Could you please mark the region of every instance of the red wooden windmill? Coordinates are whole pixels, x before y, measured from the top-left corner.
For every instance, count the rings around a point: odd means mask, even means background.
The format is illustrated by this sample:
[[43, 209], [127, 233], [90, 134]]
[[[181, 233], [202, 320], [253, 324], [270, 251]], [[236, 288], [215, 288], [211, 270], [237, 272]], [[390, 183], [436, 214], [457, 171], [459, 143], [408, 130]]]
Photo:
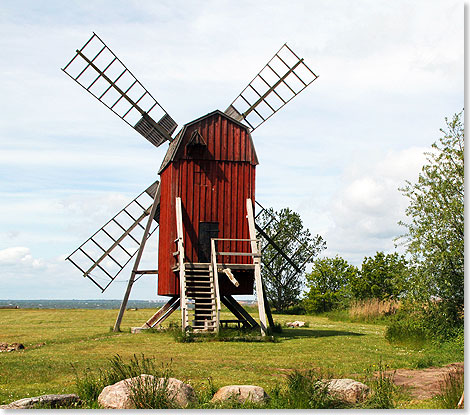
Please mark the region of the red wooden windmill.
[[[158, 295], [169, 296], [169, 301], [143, 325], [144, 329], [161, 323], [179, 306], [183, 330], [190, 328], [197, 331], [217, 331], [221, 323], [220, 311], [222, 303], [235, 315], [237, 323], [250, 327], [260, 326], [262, 334], [266, 332], [266, 305], [261, 277], [261, 244], [256, 231], [270, 242], [296, 271], [295, 259], [287, 257], [279, 246], [256, 224], [254, 213], [255, 189], [255, 169], [258, 161], [251, 135], [253, 131], [317, 78], [301, 59], [285, 44], [223, 113], [217, 110], [186, 124], [173, 139], [177, 124], [162, 107], [97, 35], [93, 35], [62, 70], [158, 148], [167, 140], [170, 144], [159, 171], [160, 178], [117, 214], [70, 255], [67, 259], [104, 292], [134, 256], [135, 261], [115, 327], [118, 331], [133, 283], [143, 274], [158, 274]], [[158, 270], [141, 270], [139, 266], [147, 239], [159, 227]], [[260, 323], [253, 319], [232, 296], [253, 294], [255, 286], [258, 300]]]

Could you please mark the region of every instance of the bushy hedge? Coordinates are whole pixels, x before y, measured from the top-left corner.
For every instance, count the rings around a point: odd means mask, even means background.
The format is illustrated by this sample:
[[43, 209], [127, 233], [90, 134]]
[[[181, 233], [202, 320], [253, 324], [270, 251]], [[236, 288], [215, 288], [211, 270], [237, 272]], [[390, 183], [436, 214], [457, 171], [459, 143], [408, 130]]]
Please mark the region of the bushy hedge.
[[428, 341], [439, 342], [450, 341], [459, 341], [461, 338], [463, 346], [463, 336], [464, 322], [463, 315], [459, 315], [458, 311], [449, 306], [447, 303], [431, 302], [423, 304], [409, 303], [404, 305], [395, 315], [391, 317], [385, 336], [388, 341], [397, 342], [411, 342], [422, 343]]

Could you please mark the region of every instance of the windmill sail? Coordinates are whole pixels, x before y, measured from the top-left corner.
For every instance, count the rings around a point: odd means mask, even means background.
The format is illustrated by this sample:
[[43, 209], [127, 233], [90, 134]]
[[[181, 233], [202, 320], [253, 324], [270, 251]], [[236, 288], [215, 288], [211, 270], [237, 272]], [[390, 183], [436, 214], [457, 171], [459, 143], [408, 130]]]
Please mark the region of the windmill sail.
[[[88, 278], [104, 292], [134, 256], [140, 247], [145, 228], [144, 224], [145, 220], [150, 214], [153, 203], [159, 203], [159, 196], [160, 188], [157, 180], [119, 212], [72, 253], [66, 258]], [[147, 236], [147, 240], [158, 227], [159, 217], [159, 207], [157, 207], [152, 226]]]
[[157, 147], [167, 140], [172, 141], [171, 135], [175, 131], [177, 124], [164, 109], [118, 58], [94, 32], [91, 37], [62, 70], [81, 86], [153, 144]]
[[272, 116], [310, 84], [318, 77], [288, 46], [285, 43], [281, 48], [232, 103], [225, 112], [229, 116], [239, 121], [243, 120], [254, 130]]
[[[287, 280], [302, 272], [306, 264], [310, 261], [312, 257], [318, 253], [318, 248], [311, 248], [304, 242], [300, 241], [298, 237], [280, 224], [279, 219], [274, 212], [264, 208], [258, 201], [256, 205], [259, 210], [255, 218], [255, 226], [258, 233], [262, 240], [262, 245], [261, 249], [263, 268], [273, 275], [283, 273], [287, 274]], [[273, 264], [281, 258], [284, 263], [280, 268], [276, 266], [276, 272], [273, 268]], [[273, 247], [269, 251], [269, 255], [263, 255], [268, 249], [268, 247]], [[271, 232], [275, 229], [275, 233]], [[270, 226], [273, 224], [277, 226]]]

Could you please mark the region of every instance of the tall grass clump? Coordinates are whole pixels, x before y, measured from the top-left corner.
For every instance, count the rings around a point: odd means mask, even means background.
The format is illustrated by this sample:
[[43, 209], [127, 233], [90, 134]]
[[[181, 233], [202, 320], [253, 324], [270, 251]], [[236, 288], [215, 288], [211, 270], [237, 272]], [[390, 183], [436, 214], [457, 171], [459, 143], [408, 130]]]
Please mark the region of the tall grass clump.
[[394, 373], [387, 371], [388, 366], [379, 361], [378, 366], [374, 365], [366, 370], [368, 379], [366, 381], [371, 390], [368, 398], [361, 406], [361, 408], [370, 409], [392, 409], [396, 408], [396, 402], [400, 399], [401, 390], [394, 383]]
[[[129, 378], [136, 378], [133, 382], [129, 382], [130, 398], [137, 408], [172, 408], [171, 396], [166, 393], [166, 388], [169, 376], [171, 378], [171, 363], [157, 367], [153, 358], [145, 357], [143, 353], [139, 356], [134, 354], [128, 363], [124, 361], [120, 355], [116, 355], [109, 359], [106, 366], [93, 371], [87, 367], [80, 375], [74, 366], [74, 369], [77, 392], [81, 399], [94, 407], [103, 388]], [[141, 377], [142, 373], [151, 377], [147, 376]]]
[[464, 389], [464, 371], [461, 367], [455, 371], [450, 372], [446, 374], [440, 384], [441, 392], [434, 397], [440, 409], [454, 409], [458, 408], [459, 401], [462, 396]]
[[305, 372], [297, 371], [292, 372], [287, 376], [285, 385], [281, 386], [279, 385], [272, 389], [270, 394], [271, 398], [269, 407], [277, 409], [318, 409], [339, 408], [347, 406], [344, 403], [329, 394], [327, 381], [320, 371], [310, 370]]
[[129, 397], [136, 409], [174, 409], [178, 407], [174, 400], [174, 394], [171, 394], [168, 390], [168, 376], [162, 377], [141, 375], [132, 379], [132, 381], [127, 381], [129, 389]]
[[350, 306], [349, 311], [349, 316], [352, 321], [364, 321], [371, 322], [379, 320], [396, 313], [400, 306], [399, 302], [392, 300], [382, 300], [375, 298], [370, 299], [353, 301]]

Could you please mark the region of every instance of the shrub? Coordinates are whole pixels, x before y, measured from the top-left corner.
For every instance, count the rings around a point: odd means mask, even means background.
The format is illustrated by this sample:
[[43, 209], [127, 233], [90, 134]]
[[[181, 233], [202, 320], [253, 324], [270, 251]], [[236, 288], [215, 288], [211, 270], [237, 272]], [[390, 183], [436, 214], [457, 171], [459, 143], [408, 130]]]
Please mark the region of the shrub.
[[424, 343], [428, 340], [428, 331], [425, 325], [424, 319], [417, 313], [400, 312], [402, 313], [397, 313], [391, 321], [386, 330], [385, 337], [389, 342], [400, 342], [413, 343], [418, 346]]
[[326, 312], [337, 308], [341, 308], [348, 303], [350, 296], [349, 283], [357, 276], [358, 272], [357, 268], [351, 265], [345, 260], [337, 255], [333, 258], [320, 258], [314, 261], [311, 273], [306, 275], [307, 283], [307, 291], [304, 296], [303, 303], [305, 308], [308, 313], [317, 313]]
[[420, 344], [430, 340], [436, 343], [440, 343], [448, 341], [461, 341], [463, 347], [463, 317], [458, 320], [454, 319], [456, 311], [449, 308], [447, 303], [432, 302], [415, 304], [407, 303], [400, 310], [391, 320], [385, 335], [387, 340], [393, 342], [404, 342]]

